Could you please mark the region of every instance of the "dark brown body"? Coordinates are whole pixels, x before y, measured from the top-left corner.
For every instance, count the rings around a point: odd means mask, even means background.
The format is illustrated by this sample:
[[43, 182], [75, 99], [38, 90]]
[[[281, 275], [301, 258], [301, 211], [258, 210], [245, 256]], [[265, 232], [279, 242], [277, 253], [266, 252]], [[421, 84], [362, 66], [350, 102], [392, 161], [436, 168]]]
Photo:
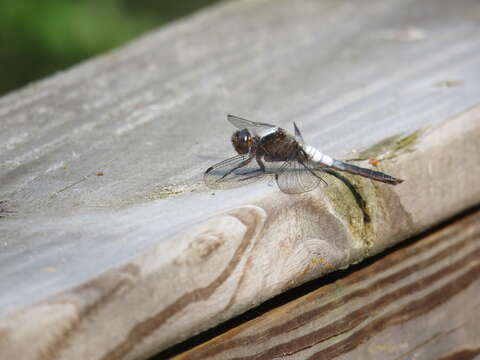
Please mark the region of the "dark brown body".
[[296, 140], [296, 139], [286, 133], [283, 129], [280, 128], [276, 131], [261, 138], [255, 137], [254, 140], [256, 146], [255, 151], [257, 162], [261, 161], [262, 159], [267, 162], [281, 162], [298, 159], [296, 160], [306, 161], [307, 157], [303, 149]]

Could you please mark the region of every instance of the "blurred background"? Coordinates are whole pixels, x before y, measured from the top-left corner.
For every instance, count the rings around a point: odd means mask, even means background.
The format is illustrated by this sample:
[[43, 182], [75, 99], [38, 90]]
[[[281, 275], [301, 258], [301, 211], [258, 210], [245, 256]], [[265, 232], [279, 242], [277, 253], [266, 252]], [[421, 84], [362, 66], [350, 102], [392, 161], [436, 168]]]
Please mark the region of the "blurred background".
[[68, 67], [80, 61], [118, 46], [147, 31], [219, 1], [215, 0], [99, 0], [0, 0], [0, 96], [38, 79]]

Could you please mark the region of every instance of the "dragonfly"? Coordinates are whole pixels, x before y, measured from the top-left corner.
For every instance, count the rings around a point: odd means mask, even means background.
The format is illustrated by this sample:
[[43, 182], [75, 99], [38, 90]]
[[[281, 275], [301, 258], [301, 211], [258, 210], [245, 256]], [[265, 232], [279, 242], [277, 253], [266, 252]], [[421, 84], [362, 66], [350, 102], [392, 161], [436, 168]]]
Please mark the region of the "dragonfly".
[[216, 189], [227, 189], [249, 184], [262, 179], [267, 176], [273, 176], [279, 188], [283, 193], [292, 194], [298, 194], [311, 191], [321, 184], [327, 185], [323, 175], [328, 174], [341, 178], [336, 171], [349, 173], [391, 185], [397, 185], [404, 181], [381, 172], [358, 166], [337, 160], [321, 152], [314, 147], [306, 143], [297, 125], [293, 121], [294, 135], [290, 134], [280, 127], [265, 123], [255, 122], [233, 115], [228, 115], [227, 119], [237, 129], [230, 138], [237, 155], [227, 159], [208, 168], [204, 174], [204, 181], [209, 188]]

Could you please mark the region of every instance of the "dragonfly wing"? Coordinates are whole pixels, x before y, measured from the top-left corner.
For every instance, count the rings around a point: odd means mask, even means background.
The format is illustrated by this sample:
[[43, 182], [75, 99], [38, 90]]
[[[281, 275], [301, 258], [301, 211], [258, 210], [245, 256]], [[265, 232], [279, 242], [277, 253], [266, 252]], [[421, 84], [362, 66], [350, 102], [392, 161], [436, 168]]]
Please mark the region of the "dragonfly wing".
[[278, 170], [276, 176], [276, 182], [282, 192], [289, 194], [297, 194], [310, 191], [316, 188], [323, 180], [319, 174], [320, 172], [318, 169], [314, 170], [296, 160], [286, 161]]
[[204, 181], [207, 186], [213, 189], [222, 189], [238, 187], [244, 185], [260, 180], [265, 176], [265, 172], [262, 171], [250, 154], [242, 154], [230, 158], [214, 165], [207, 170], [204, 175]]
[[278, 128], [274, 125], [268, 124], [267, 123], [253, 122], [237, 116], [229, 114], [227, 118], [230, 123], [238, 129], [242, 130], [244, 129], [248, 129], [257, 135], [262, 136], [266, 133], [274, 131], [272, 130]]
[[295, 122], [293, 122], [295, 134], [296, 139], [301, 143], [303, 143], [305, 142], [301, 133]]

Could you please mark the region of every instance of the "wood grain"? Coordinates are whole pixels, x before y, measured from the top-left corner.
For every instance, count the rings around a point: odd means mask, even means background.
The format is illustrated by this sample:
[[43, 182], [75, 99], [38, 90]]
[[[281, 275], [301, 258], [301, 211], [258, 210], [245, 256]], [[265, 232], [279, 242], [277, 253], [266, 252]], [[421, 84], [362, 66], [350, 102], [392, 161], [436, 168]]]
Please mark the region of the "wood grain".
[[[225, 2], [147, 35], [121, 48], [0, 99], [0, 357], [23, 359], [142, 359], [234, 316], [294, 286], [365, 259], [480, 202], [480, 108], [478, 104], [480, 45], [478, 16], [480, 5], [477, 0], [427, 0], [420, 2], [393, 0], [342, 2], [334, 0], [268, 1], [247, 0]], [[406, 180], [396, 188], [348, 176], [367, 206], [365, 217], [346, 185], [332, 178], [327, 188], [289, 197], [266, 183], [213, 193], [202, 184], [202, 174], [209, 166], [234, 154], [228, 140], [233, 130], [224, 118], [228, 112], [291, 129], [294, 119], [310, 144], [337, 158], [357, 158], [356, 164], [381, 170]]]
[[174, 359], [271, 359], [275, 358], [302, 359], [472, 359], [480, 354], [480, 329], [478, 312], [480, 305], [478, 294], [480, 286], [480, 211], [406, 247], [393, 252], [364, 268], [234, 329], [186, 353], [179, 355]]

